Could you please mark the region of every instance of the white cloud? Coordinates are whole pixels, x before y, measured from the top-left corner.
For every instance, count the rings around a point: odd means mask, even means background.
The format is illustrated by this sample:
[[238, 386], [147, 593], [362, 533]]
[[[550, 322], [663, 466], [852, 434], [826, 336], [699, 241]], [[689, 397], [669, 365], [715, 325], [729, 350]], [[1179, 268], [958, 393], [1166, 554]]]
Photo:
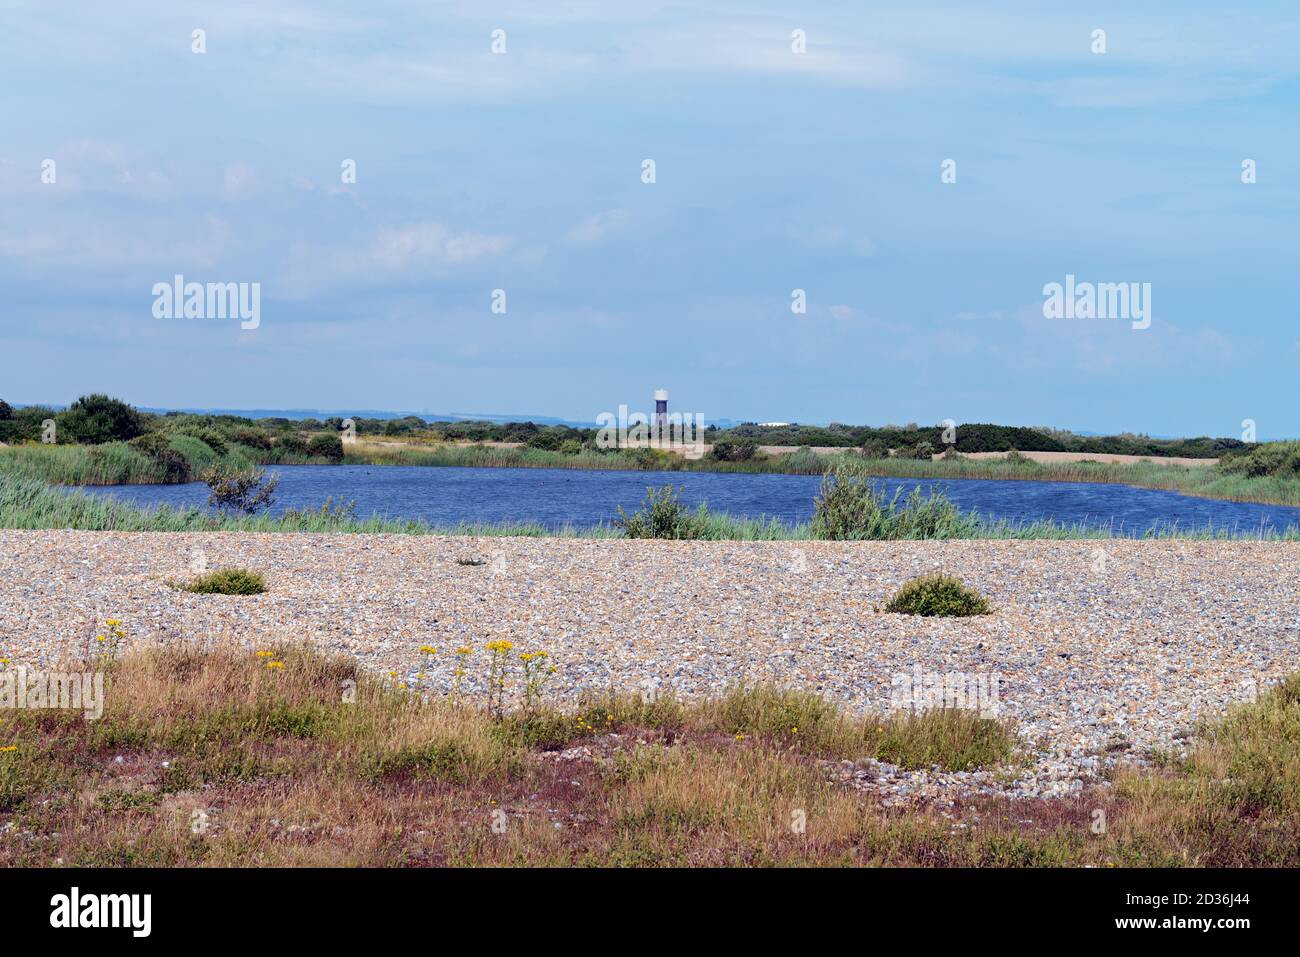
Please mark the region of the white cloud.
[[399, 227], [382, 229], [362, 257], [368, 264], [390, 271], [461, 265], [502, 253], [509, 248], [513, 241], [510, 237], [490, 235], [471, 232], [456, 233], [440, 223], [428, 222]]
[[787, 227], [787, 236], [796, 242], [811, 249], [824, 250], [841, 250], [859, 257], [867, 257], [873, 255], [874, 245], [865, 238], [851, 233], [840, 226], [824, 224], [811, 226], [792, 224]]
[[579, 245], [592, 245], [600, 243], [623, 231], [629, 225], [631, 217], [627, 209], [617, 208], [594, 214], [588, 217], [569, 231], [568, 238], [570, 242]]
[[520, 262], [539, 261], [544, 254], [531, 247], [516, 249], [516, 240], [510, 236], [455, 230], [441, 223], [429, 221], [379, 229], [354, 246], [301, 241], [291, 244], [277, 287], [281, 295], [290, 299], [310, 298], [338, 285], [439, 277], [497, 260], [513, 251]]

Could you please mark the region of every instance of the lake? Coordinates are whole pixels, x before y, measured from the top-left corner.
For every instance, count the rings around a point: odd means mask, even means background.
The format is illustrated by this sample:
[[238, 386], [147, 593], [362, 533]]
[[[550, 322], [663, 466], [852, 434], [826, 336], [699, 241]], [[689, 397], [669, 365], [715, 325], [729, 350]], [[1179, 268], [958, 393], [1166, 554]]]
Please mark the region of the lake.
[[[375, 514], [398, 519], [422, 519], [437, 526], [530, 520], [550, 527], [589, 527], [615, 518], [617, 505], [634, 512], [649, 485], [682, 487], [681, 500], [692, 507], [706, 501], [712, 511], [747, 517], [775, 517], [790, 524], [809, 520], [820, 481], [818, 476], [768, 474], [347, 465], [331, 466], [269, 466], [281, 476], [274, 509], [318, 507], [327, 497], [355, 503], [358, 518]], [[1127, 534], [1141, 534], [1153, 526], [1176, 525], [1182, 529], [1214, 527], [1245, 534], [1300, 525], [1300, 508], [1221, 501], [1115, 484], [982, 480], [876, 479], [887, 491], [940, 488], [963, 510], [975, 509], [986, 517], [1021, 522], [1050, 519], [1067, 524], [1106, 526]], [[137, 485], [90, 487], [86, 491], [142, 505], [206, 506], [208, 490], [201, 482], [178, 485]]]

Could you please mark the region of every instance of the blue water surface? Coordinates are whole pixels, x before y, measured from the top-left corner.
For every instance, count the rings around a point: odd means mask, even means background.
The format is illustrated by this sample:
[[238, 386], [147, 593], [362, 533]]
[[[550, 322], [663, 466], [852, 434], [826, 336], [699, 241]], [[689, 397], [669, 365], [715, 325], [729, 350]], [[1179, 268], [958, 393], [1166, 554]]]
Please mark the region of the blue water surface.
[[[747, 517], [775, 517], [788, 524], [809, 520], [820, 481], [818, 476], [769, 474], [345, 465], [269, 466], [280, 478], [273, 512], [318, 506], [327, 499], [355, 501], [358, 518], [375, 514], [396, 519], [422, 519], [435, 525], [529, 521], [555, 528], [563, 526], [587, 527], [614, 519], [617, 506], [633, 512], [643, 500], [648, 485], [682, 487], [681, 500], [692, 506], [705, 501], [712, 511]], [[1300, 508], [1213, 500], [1164, 491], [1112, 484], [958, 479], [876, 479], [890, 495], [896, 490], [941, 488], [962, 510], [975, 510], [987, 517], [1025, 523], [1047, 518], [1061, 523], [1108, 527], [1120, 534], [1142, 534], [1153, 527], [1216, 528], [1243, 535], [1300, 526]], [[134, 485], [91, 487], [85, 490], [141, 505], [206, 506], [208, 490], [201, 482], [178, 485]]]

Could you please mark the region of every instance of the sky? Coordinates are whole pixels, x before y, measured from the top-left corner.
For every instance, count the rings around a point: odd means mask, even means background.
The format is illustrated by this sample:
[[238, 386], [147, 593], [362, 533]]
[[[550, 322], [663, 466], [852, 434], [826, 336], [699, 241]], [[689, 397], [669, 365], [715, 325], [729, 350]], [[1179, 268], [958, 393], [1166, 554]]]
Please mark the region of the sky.
[[[669, 389], [672, 409], [718, 419], [862, 424], [984, 422], [1172, 435], [1239, 435], [1249, 418], [1261, 439], [1300, 435], [1296, 396], [1300, 295], [1300, 9], [1291, 3], [930, 3], [392, 2], [6, 0], [0, 25], [0, 399], [62, 404], [98, 390], [142, 406], [527, 413], [587, 422], [622, 405], [648, 412], [655, 388]], [[1150, 327], [1122, 319], [1046, 318], [1044, 286], [1075, 281], [1150, 284]], [[258, 283], [257, 328], [229, 318], [157, 318], [156, 283]]]

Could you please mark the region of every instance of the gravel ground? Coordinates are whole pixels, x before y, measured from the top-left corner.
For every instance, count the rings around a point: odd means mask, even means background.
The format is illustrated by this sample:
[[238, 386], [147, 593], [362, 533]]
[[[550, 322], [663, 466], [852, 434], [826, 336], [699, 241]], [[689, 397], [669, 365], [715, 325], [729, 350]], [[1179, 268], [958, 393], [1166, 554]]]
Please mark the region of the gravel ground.
[[[1014, 782], [993, 782], [1016, 795], [1059, 794], [1078, 788], [1106, 765], [1177, 744], [1199, 716], [1214, 714], [1300, 666], [1300, 543], [1141, 541], [800, 542], [764, 543], [219, 533], [123, 533], [0, 530], [0, 651], [16, 663], [47, 664], [85, 647], [102, 619], [121, 618], [132, 640], [197, 640], [262, 648], [274, 640], [302, 640], [356, 656], [367, 667], [408, 677], [420, 664], [420, 644], [439, 647], [429, 686], [448, 688], [458, 644], [476, 647], [463, 688], [480, 693], [487, 640], [509, 638], [517, 651], [546, 649], [559, 668], [546, 693], [563, 701], [591, 689], [668, 690], [689, 696], [718, 692], [732, 682], [765, 680], [816, 690], [860, 713], [889, 711], [896, 674], [957, 672], [995, 683], [999, 714], [1012, 718], [1035, 756]], [[957, 575], [991, 599], [993, 614], [969, 619], [920, 619], [876, 610], [909, 577], [939, 570]], [[165, 580], [187, 578], [198, 552], [210, 568], [243, 566], [264, 572], [270, 591], [257, 597], [199, 596], [175, 590]], [[992, 786], [989, 776], [919, 775], [866, 766], [844, 773], [897, 791]]]

